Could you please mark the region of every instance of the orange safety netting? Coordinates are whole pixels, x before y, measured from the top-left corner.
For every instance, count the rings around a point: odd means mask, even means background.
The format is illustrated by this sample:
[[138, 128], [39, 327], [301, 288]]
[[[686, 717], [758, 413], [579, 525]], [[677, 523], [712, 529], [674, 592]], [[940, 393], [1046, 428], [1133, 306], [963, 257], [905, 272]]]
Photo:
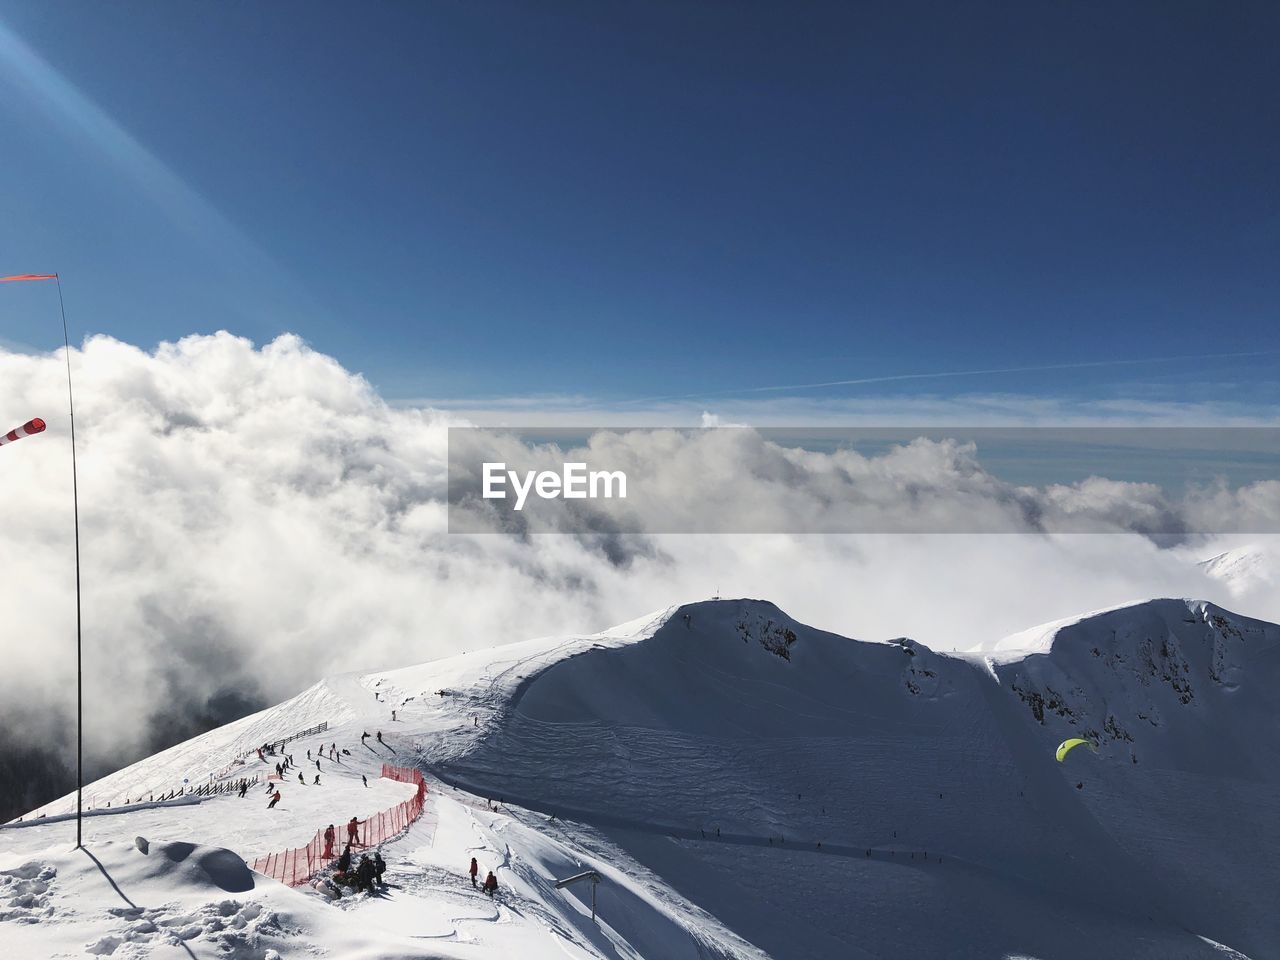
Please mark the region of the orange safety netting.
[[423, 813], [427, 790], [421, 771], [383, 764], [383, 778], [416, 784], [418, 788], [412, 798], [355, 824], [341, 823], [335, 827], [336, 835], [333, 841], [326, 841], [322, 827], [306, 846], [258, 857], [251, 865], [253, 870], [292, 886], [297, 886], [310, 880], [324, 867], [339, 857], [345, 845], [350, 841], [353, 851], [371, 848], [400, 834]]

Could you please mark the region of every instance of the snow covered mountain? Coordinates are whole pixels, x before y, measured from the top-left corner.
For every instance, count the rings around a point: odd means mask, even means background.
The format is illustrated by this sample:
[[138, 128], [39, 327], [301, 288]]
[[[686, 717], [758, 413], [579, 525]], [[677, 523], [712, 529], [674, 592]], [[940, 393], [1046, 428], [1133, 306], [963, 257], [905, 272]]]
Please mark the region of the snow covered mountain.
[[[176, 746], [90, 786], [89, 856], [69, 851], [68, 797], [0, 831], [0, 938], [12, 956], [210, 956], [707, 958], [944, 957], [1263, 958], [1280, 953], [1280, 925], [1271, 903], [1280, 883], [1279, 719], [1271, 700], [1280, 678], [1280, 629], [1198, 601], [1156, 600], [1038, 628], [1000, 642], [988, 656], [942, 655], [910, 640], [864, 643], [803, 626], [767, 602], [739, 600], [686, 604], [596, 635], [538, 639], [388, 672], [330, 678], [288, 702]], [[306, 886], [295, 891], [243, 869], [243, 860], [306, 843], [319, 827], [379, 812], [411, 795], [410, 785], [378, 777], [384, 761], [425, 771], [429, 788], [425, 815], [384, 849], [391, 885], [383, 895], [328, 899]], [[185, 803], [123, 803], [269, 771], [253, 747], [324, 723], [328, 728], [287, 744], [306, 780], [286, 779], [280, 805], [268, 811], [262, 788]], [[473, 890], [463, 871], [473, 855], [501, 884], [492, 902]], [[599, 873], [597, 922], [592, 922], [589, 883], [556, 890], [555, 881], [590, 869]], [[1056, 763], [1053, 748], [1069, 735], [1096, 742]], [[350, 750], [340, 763], [305, 760], [322, 742]]]
[[1208, 576], [1225, 584], [1233, 596], [1239, 596], [1253, 589], [1274, 587], [1277, 583], [1277, 572], [1280, 568], [1273, 550], [1254, 544], [1231, 549], [1201, 562], [1198, 567]]

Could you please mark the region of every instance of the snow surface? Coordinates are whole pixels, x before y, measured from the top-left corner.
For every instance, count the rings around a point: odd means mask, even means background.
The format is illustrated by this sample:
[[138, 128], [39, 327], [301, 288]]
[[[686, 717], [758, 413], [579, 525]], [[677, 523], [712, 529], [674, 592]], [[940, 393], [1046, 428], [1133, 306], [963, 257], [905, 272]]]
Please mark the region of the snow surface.
[[[910, 640], [865, 644], [808, 627], [764, 601], [730, 600], [674, 607], [600, 634], [536, 639], [393, 671], [329, 678], [287, 702], [177, 746], [91, 785], [86, 795], [112, 810], [85, 820], [87, 851], [73, 851], [67, 797], [0, 831], [0, 941], [7, 956], [234, 957], [804, 958], [820, 957], [1259, 958], [1279, 955], [1280, 831], [1276, 831], [1280, 725], [1272, 701], [1280, 676], [1280, 629], [1199, 601], [1155, 600], [1060, 622], [1010, 638], [990, 657], [942, 655]], [[294, 891], [244, 869], [244, 860], [304, 843], [321, 827], [388, 808], [411, 794], [412, 786], [378, 777], [382, 762], [420, 766], [429, 776], [427, 812], [406, 834], [384, 846], [390, 885], [378, 894], [329, 899], [308, 886]], [[329, 730], [287, 745], [309, 785], [285, 778], [280, 806], [267, 810], [265, 786], [196, 803], [118, 806], [148, 792], [269, 771], [251, 748], [326, 721]], [[472, 889], [464, 871], [472, 855], [500, 881], [493, 901]], [[590, 869], [602, 874], [594, 923], [588, 884], [556, 891], [554, 881]], [[319, 787], [305, 753], [324, 743], [351, 750], [340, 765], [323, 760]], [[1058, 765], [1052, 750], [1071, 734], [1095, 739], [1099, 752], [1076, 751]]]
[[1201, 562], [1198, 566], [1208, 576], [1225, 584], [1232, 595], [1237, 597], [1256, 589], [1275, 587], [1280, 580], [1278, 573], [1280, 566], [1273, 550], [1261, 545], [1251, 544], [1229, 550]]

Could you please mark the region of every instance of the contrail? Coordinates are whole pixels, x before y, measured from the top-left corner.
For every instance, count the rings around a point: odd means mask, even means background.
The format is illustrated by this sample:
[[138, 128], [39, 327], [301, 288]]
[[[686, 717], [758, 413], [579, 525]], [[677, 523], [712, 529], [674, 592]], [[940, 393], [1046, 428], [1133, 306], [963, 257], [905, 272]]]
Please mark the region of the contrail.
[[1134, 359], [1123, 359], [956, 371], [913, 373], [796, 384], [735, 388], [727, 390], [638, 398], [619, 402], [626, 404], [692, 399], [753, 393], [776, 392], [918, 380], [997, 375], [1119, 366], [1143, 365], [1184, 361], [1269, 356], [1278, 356], [1278, 351], [1252, 351], [1246, 352], [1207, 354]]

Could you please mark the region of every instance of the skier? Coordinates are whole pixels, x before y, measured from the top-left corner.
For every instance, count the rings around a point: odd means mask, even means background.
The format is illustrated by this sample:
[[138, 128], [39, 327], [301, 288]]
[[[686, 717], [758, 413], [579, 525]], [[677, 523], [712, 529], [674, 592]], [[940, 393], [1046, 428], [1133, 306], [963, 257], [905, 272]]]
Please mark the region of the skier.
[[478, 864], [476, 858], [472, 857], [470, 862], [469, 871], [470, 878], [473, 888], [477, 887]]
[[273, 795], [271, 800], [268, 805], [268, 809], [274, 808], [281, 798], [281, 793], [277, 789]]
[[485, 882], [482, 889], [492, 898], [498, 887], [498, 882], [493, 872], [489, 871]]
[[376, 879], [379, 885], [384, 885], [383, 878], [387, 865], [381, 856], [379, 851], [375, 851], [374, 860], [373, 862], [375, 867]]
[[307, 751], [307, 758], [309, 762], [310, 762], [312, 758], [311, 755], [311, 751], [309, 748]]
[[381, 744], [383, 743], [383, 739], [382, 736], [381, 731], [377, 731], [377, 741]]
[[318, 759], [317, 758], [315, 762], [317, 771], [321, 770], [320, 760]]
[[305, 780], [303, 774], [299, 770], [298, 776], [299, 782], [305, 786]]
[[361, 739], [363, 744], [369, 737], [371, 735], [367, 731], [362, 733]]
[[324, 853], [321, 855], [326, 859], [333, 857], [333, 846], [336, 836], [335, 826], [331, 823], [324, 832], [323, 837], [325, 841]]
[[368, 784], [367, 777], [366, 775], [362, 774], [362, 780], [365, 787], [368, 788]]
[[240, 787], [239, 794], [240, 798], [245, 798], [247, 793], [248, 785], [248, 780], [242, 780]]
[[396, 715], [397, 711], [393, 709], [391, 712], [393, 722], [397, 721], [396, 720]]
[[321, 775], [317, 774], [315, 776], [313, 785], [320, 785], [320, 776]]

